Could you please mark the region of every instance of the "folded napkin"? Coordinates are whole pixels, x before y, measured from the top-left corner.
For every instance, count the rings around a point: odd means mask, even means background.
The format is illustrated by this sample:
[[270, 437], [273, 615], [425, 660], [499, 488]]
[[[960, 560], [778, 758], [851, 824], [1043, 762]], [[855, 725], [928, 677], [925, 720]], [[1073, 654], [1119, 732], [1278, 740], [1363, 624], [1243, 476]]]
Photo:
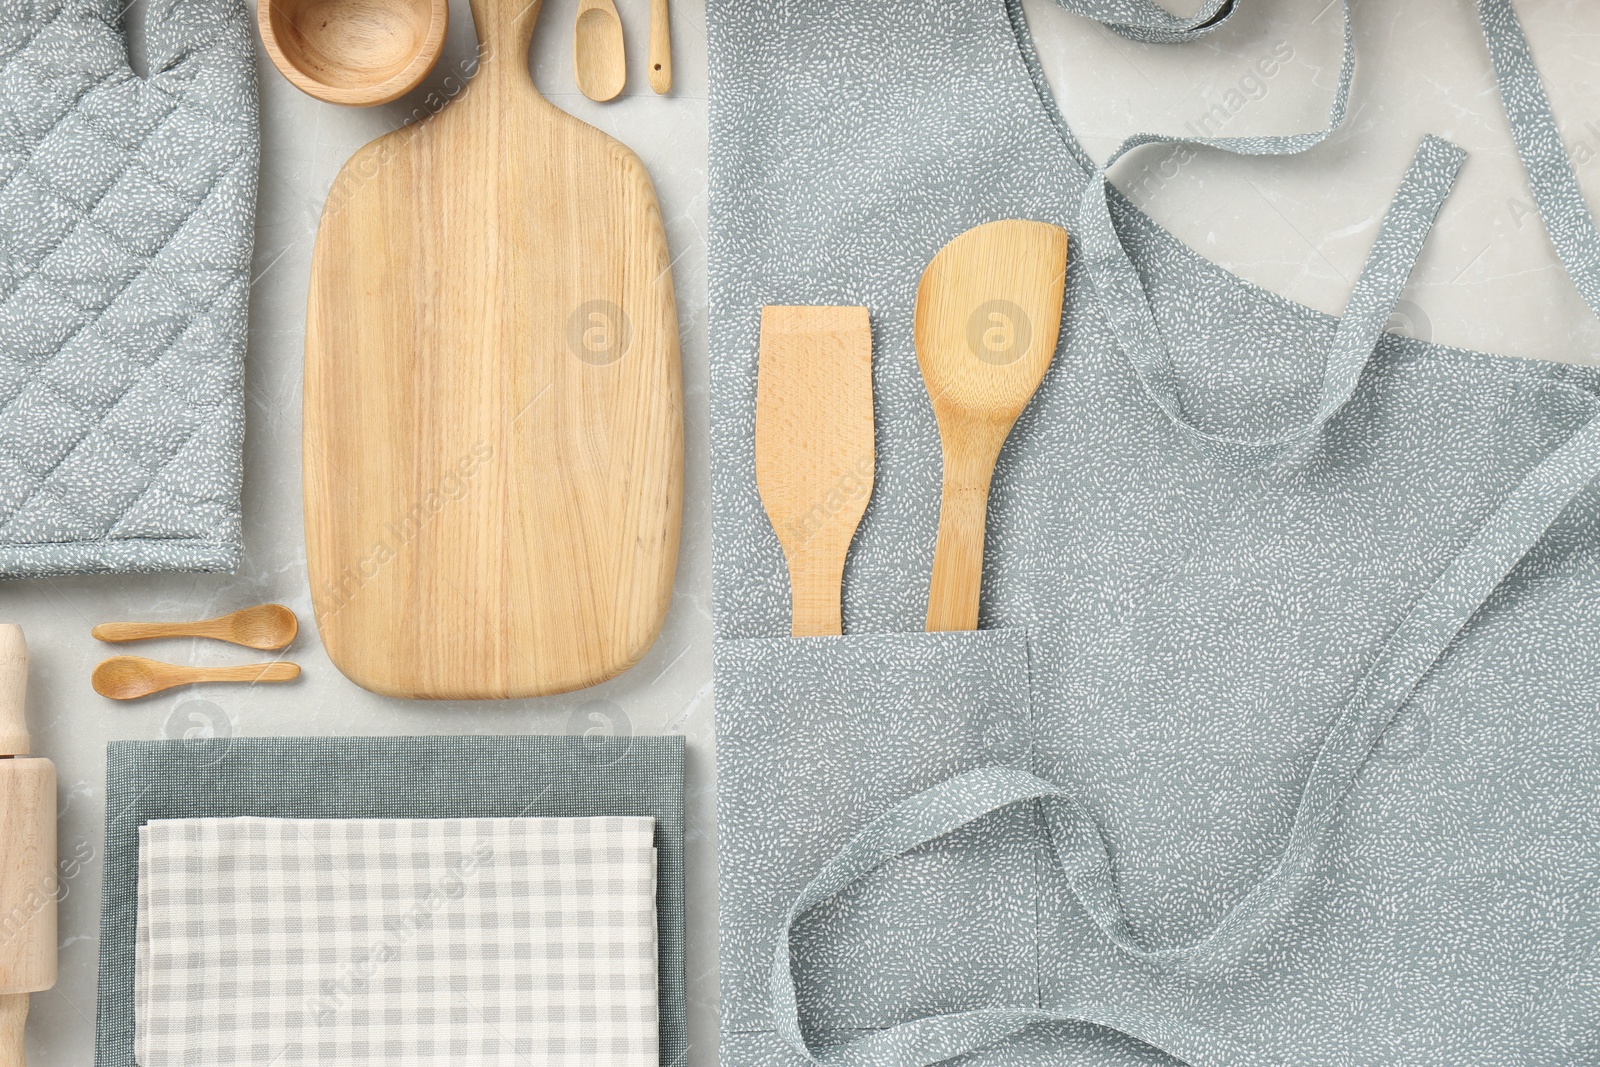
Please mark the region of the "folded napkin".
[[257, 738], [114, 742], [107, 746], [106, 824], [95, 1067], [131, 1067], [134, 1063], [139, 828], [157, 820], [247, 817], [305, 819], [473, 819], [647, 817], [655, 821], [660, 1067], [682, 1067], [687, 1047], [684, 984], [684, 741], [682, 737], [467, 736], [463, 737]]
[[145, 1067], [203, 1064], [269, 1065], [526, 1064], [658, 1067], [655, 824], [652, 818], [401, 819], [302, 820], [248, 817], [156, 820], [140, 827], [134, 1057]]

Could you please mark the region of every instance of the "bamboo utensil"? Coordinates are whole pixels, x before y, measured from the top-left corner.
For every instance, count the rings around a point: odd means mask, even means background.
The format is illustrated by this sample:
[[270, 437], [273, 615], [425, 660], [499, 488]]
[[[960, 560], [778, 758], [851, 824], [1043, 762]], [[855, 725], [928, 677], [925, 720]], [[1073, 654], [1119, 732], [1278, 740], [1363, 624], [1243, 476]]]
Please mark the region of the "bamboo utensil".
[[1037, 222], [1009, 220], [982, 225], [955, 238], [935, 256], [921, 279], [915, 313], [915, 340], [919, 363], [940, 429], [943, 458], [943, 489], [926, 627], [929, 632], [977, 629], [989, 490], [994, 468], [1006, 438], [1048, 370], [1057, 342], [1064, 298], [1068, 235], [1059, 227]]
[[448, 27], [448, 0], [258, 0], [258, 22], [265, 51], [285, 78], [306, 94], [329, 103], [364, 107], [390, 102], [419, 85], [439, 60]]
[[662, 95], [671, 92], [673, 77], [669, 0], [651, 0], [651, 12], [649, 58], [650, 67], [649, 78], [650, 84], [655, 94]]
[[574, 39], [574, 66], [577, 83], [584, 95], [597, 102], [607, 102], [616, 98], [624, 88], [626, 81], [625, 43], [620, 19], [613, 0], [580, 0]]
[[92, 686], [98, 694], [111, 699], [122, 700], [136, 699], [179, 686], [200, 683], [237, 683], [282, 682], [297, 679], [302, 671], [297, 664], [286, 661], [215, 668], [180, 666], [143, 658], [126, 656], [107, 659], [96, 667], [92, 676]]
[[667, 611], [678, 554], [683, 478], [682, 385], [671, 263], [656, 197], [643, 163], [624, 145], [543, 100], [528, 77], [528, 50], [541, 4], [524, 0], [472, 0], [483, 57], [469, 88], [433, 114], [373, 142], [347, 162], [319, 225], [308, 302], [305, 369], [304, 472], [308, 564], [318, 628], [331, 659], [356, 684], [391, 696], [450, 699], [522, 698], [564, 692], [605, 681], [636, 663], [655, 639]]
[[92, 636], [109, 644], [170, 637], [198, 637], [214, 639], [259, 650], [270, 651], [281, 649], [292, 643], [298, 632], [298, 621], [293, 611], [282, 605], [268, 604], [243, 609], [220, 617], [192, 623], [104, 623], [93, 628]]
[[24, 714], [28, 666], [27, 646], [20, 625], [0, 625], [0, 914], [4, 935], [0, 942], [0, 1067], [22, 1067], [25, 1062], [23, 1039], [30, 994], [52, 988], [57, 978], [57, 924], [56, 773], [51, 760], [33, 757]]
[[841, 584], [848, 550], [873, 490], [875, 460], [871, 328], [866, 307], [765, 307], [762, 313], [756, 416], [755, 456], [758, 491], [784, 552], [790, 574], [793, 636], [836, 635], [842, 633]]

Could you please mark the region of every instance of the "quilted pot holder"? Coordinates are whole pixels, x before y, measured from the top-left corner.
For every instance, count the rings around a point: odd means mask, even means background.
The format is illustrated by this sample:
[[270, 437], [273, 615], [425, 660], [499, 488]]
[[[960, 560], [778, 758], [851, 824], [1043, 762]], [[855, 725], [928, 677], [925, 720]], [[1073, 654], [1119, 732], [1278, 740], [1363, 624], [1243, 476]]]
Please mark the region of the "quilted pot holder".
[[257, 104], [250, 20], [241, 0], [151, 0], [146, 17], [149, 78], [129, 68], [120, 0], [5, 0], [0, 5], [0, 577], [139, 571], [230, 571], [239, 563], [243, 361], [258, 161]]

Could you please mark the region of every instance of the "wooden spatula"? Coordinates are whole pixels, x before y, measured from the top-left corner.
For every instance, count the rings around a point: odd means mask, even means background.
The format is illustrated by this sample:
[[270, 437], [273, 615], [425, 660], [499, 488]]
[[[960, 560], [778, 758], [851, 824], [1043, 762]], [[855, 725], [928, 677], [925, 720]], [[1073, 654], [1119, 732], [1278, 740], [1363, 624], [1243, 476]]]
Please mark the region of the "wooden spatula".
[[847, 553], [873, 489], [875, 461], [870, 322], [867, 309], [859, 307], [767, 307], [763, 309], [756, 417], [755, 461], [759, 494], [783, 548], [790, 574], [793, 636], [822, 636], [842, 634], [841, 585]]
[[670, 258], [658, 204], [645, 166], [627, 147], [541, 98], [529, 78], [528, 51], [540, 0], [471, 0], [482, 59], [466, 89], [436, 113], [379, 138], [351, 157], [333, 186], [318, 229], [307, 309], [303, 454], [308, 565], [318, 628], [332, 661], [357, 684], [388, 696], [450, 699], [524, 698], [563, 692], [605, 681], [636, 663], [655, 639], [667, 611], [678, 553], [683, 469], [681, 365]]
[[1061, 227], [1037, 222], [1008, 220], [982, 225], [955, 238], [936, 255], [921, 279], [915, 315], [915, 339], [919, 362], [939, 426], [943, 453], [943, 490], [926, 628], [929, 632], [977, 629], [990, 482], [1002, 445], [1047, 371], [1057, 343], [1064, 297], [1068, 236]]

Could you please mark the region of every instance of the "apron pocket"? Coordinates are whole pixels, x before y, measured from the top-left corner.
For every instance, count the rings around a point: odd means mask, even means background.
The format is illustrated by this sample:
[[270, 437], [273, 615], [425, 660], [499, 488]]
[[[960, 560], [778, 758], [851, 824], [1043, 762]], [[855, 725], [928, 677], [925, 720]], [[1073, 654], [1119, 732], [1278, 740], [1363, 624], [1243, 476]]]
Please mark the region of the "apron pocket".
[[[1026, 767], [1031, 744], [1027, 637], [1022, 629], [722, 641], [716, 650], [722, 1026], [726, 1033], [770, 1031], [773, 1023], [770, 983], [776, 939], [787, 909], [811, 878], [861, 829], [898, 802], [971, 768], [996, 764]], [[895, 860], [807, 914], [792, 932], [791, 951], [804, 1024], [820, 1046], [920, 1016], [1036, 1002], [1036, 889], [1050, 859], [1031, 806], [1000, 811]]]

